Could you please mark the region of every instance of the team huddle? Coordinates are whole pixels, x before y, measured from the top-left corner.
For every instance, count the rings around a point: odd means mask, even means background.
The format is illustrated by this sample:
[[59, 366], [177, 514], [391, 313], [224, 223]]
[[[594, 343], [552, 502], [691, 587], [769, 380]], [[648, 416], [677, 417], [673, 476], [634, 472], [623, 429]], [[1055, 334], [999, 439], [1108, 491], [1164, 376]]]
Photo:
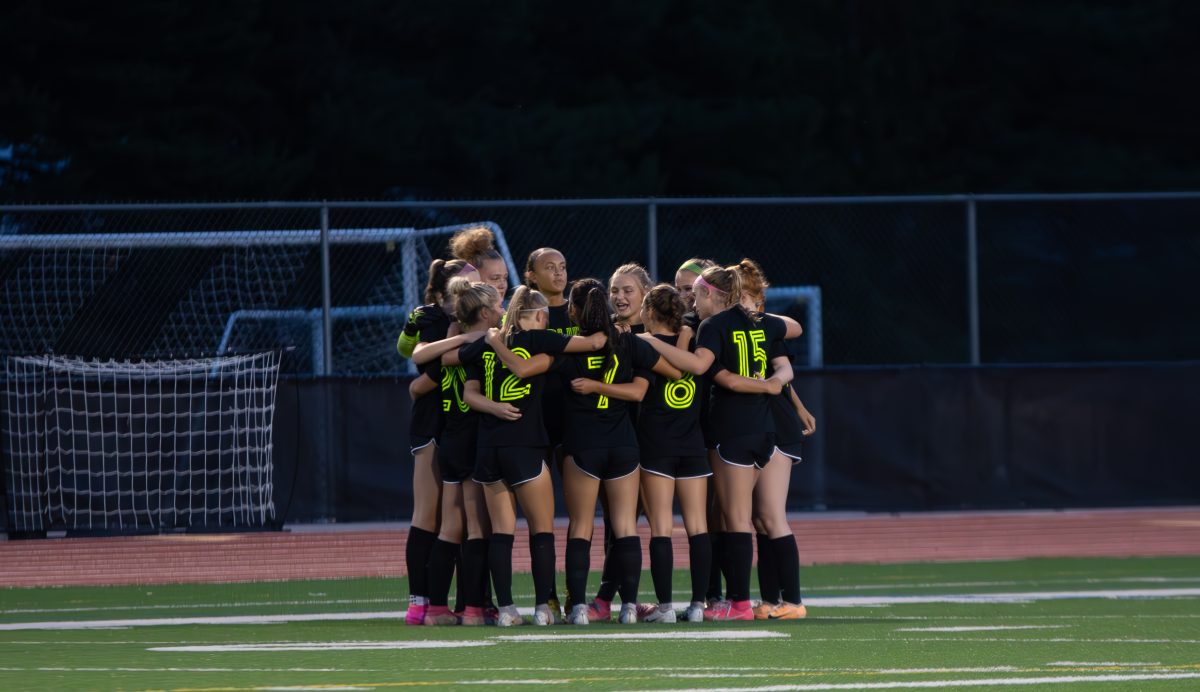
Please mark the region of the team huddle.
[[[645, 269], [633, 263], [616, 268], [607, 285], [589, 277], [568, 283], [566, 258], [558, 249], [540, 248], [529, 255], [524, 280], [503, 306], [508, 284], [506, 265], [488, 228], [470, 228], [455, 235], [450, 244], [454, 259], [433, 261], [423, 305], [412, 312], [397, 347], [422, 373], [411, 383], [414, 510], [406, 551], [410, 590], [407, 624], [514, 626], [526, 622], [512, 600], [512, 563], [517, 504], [528, 523], [535, 625], [562, 623], [555, 573], [553, 465], [559, 473], [569, 519], [566, 555], [566, 623], [582, 625], [612, 619], [612, 603], [619, 594], [621, 623], [802, 618], [798, 549], [785, 515], [791, 464], [799, 462], [803, 439], [814, 431], [816, 423], [789, 384], [793, 374], [784, 342], [802, 334], [796, 320], [764, 313], [766, 281], [759, 266], [748, 258], [726, 268], [704, 259], [687, 260], [676, 273], [674, 285], [654, 285]], [[680, 614], [672, 608], [673, 502], [678, 499], [687, 536], [692, 590], [690, 605]], [[589, 600], [586, 591], [597, 500], [604, 510], [605, 554], [600, 590]], [[636, 603], [643, 564], [638, 512], [648, 517], [650, 570], [658, 604]], [[751, 603], [752, 541], [757, 540], [760, 603]], [[457, 570], [456, 610], [449, 606], [450, 585]]]

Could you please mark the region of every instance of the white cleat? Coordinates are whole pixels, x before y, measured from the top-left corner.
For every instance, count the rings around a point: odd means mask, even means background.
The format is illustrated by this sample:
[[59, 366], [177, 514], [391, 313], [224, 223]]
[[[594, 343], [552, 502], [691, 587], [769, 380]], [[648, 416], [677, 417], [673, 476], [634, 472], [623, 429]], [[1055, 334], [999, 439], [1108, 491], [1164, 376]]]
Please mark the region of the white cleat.
[[509, 605], [500, 608], [496, 621], [496, 625], [500, 627], [508, 627], [524, 625], [525, 623], [523, 616], [520, 615], [515, 605]]
[[561, 620], [557, 616], [553, 609], [547, 604], [538, 604], [535, 608], [533, 616], [533, 624], [537, 626], [544, 626], [560, 624]]
[[634, 624], [638, 622], [638, 608], [636, 603], [623, 603], [620, 612], [618, 620], [619, 624]]
[[684, 620], [688, 622], [704, 622], [704, 611], [706, 607], [706, 603], [699, 601], [693, 601], [685, 611]]
[[653, 608], [644, 614], [642, 618], [644, 622], [659, 623], [677, 623], [677, 614], [669, 604], [662, 604]]
[[572, 608], [567, 620], [568, 624], [577, 625], [589, 625], [588, 608], [587, 604], [576, 604]]

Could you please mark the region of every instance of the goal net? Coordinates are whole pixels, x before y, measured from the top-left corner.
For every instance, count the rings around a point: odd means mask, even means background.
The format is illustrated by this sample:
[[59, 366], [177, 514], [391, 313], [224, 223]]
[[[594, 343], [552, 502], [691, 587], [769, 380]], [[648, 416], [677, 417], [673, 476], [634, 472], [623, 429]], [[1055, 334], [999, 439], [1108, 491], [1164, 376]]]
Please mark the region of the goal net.
[[276, 352], [199, 359], [140, 361], [105, 361], [56, 356], [9, 357], [6, 364], [8, 497], [11, 527], [18, 531], [66, 530], [108, 532], [150, 532], [181, 528], [215, 529], [271, 526], [274, 521], [272, 447], [272, 429], [279, 364]]

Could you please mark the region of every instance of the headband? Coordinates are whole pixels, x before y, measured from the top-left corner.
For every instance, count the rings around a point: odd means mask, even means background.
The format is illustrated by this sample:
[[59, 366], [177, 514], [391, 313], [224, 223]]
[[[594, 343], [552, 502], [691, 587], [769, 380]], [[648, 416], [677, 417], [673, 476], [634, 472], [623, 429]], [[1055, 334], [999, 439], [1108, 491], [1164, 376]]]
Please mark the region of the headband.
[[706, 286], [710, 292], [716, 292], [722, 294], [727, 294], [728, 292], [720, 289], [705, 281], [702, 276], [698, 276], [693, 285], [693, 291], [696, 286]]
[[470, 262], [465, 262], [464, 266], [454, 275], [456, 276], [473, 271], [477, 271], [476, 267], [474, 267]]
[[688, 271], [700, 275], [703, 271], [705, 269], [695, 262], [687, 262], [678, 269], [681, 271]]

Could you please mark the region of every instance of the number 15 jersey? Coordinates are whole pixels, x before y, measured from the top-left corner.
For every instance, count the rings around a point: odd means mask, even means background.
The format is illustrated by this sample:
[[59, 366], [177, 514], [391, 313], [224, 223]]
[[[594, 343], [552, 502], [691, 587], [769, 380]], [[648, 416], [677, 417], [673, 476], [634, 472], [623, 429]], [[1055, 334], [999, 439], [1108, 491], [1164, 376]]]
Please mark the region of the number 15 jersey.
[[[765, 314], [757, 321], [736, 305], [701, 322], [696, 338], [696, 349], [705, 348], [711, 351], [715, 357], [713, 372], [722, 368], [740, 376], [764, 379], [768, 368], [768, 355], [775, 343], [783, 339], [787, 325], [779, 318]], [[736, 437], [774, 432], [768, 400], [766, 394], [741, 394], [714, 384], [709, 419], [712, 438], [717, 443]]]

